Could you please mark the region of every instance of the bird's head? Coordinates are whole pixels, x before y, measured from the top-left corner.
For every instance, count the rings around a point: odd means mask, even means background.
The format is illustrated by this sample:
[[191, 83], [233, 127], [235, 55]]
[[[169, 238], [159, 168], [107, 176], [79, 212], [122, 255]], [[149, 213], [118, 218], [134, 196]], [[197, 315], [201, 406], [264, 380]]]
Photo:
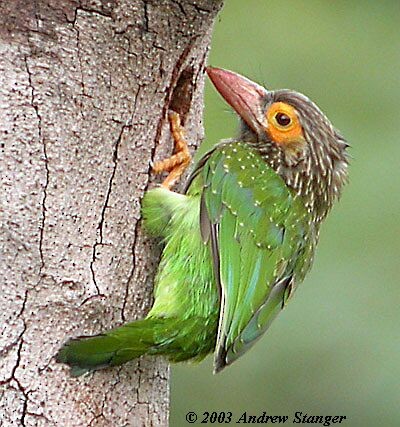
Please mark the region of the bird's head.
[[305, 96], [292, 90], [282, 90], [270, 91], [242, 76], [230, 71], [208, 66], [207, 73], [217, 90], [242, 119], [239, 140], [252, 144], [292, 189], [305, 199], [306, 206], [317, 222], [323, 219], [335, 200], [340, 196], [341, 190], [347, 179], [348, 155], [346, 151], [348, 144], [321, 110]]

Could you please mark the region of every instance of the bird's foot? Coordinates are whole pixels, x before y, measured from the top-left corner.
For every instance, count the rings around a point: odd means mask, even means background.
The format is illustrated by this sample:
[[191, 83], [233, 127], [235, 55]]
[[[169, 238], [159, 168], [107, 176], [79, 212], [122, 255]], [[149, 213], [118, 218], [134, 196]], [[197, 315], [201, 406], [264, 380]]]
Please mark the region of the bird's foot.
[[174, 111], [170, 111], [168, 117], [171, 131], [174, 141], [174, 153], [171, 157], [155, 163], [152, 168], [153, 172], [159, 174], [163, 172], [169, 172], [167, 178], [162, 182], [161, 186], [170, 189], [174, 186], [189, 165], [191, 160], [191, 156], [188, 147], [188, 145], [184, 137], [184, 129], [181, 123], [180, 115]]

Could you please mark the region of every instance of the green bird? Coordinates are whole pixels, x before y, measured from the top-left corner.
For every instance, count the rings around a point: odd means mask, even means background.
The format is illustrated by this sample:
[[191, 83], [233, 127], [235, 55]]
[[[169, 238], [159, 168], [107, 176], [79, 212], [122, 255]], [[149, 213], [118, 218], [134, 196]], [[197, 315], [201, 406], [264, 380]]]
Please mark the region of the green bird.
[[177, 113], [171, 114], [170, 119], [176, 152], [172, 157], [154, 165], [155, 172], [169, 171], [169, 175], [161, 186], [146, 192], [141, 209], [144, 225], [150, 234], [161, 237], [165, 245], [155, 281], [154, 304], [147, 317], [94, 336], [71, 339], [59, 351], [56, 360], [69, 365], [74, 376], [106, 367], [120, 365], [144, 354], [165, 356], [172, 362], [201, 359], [214, 351], [214, 371], [218, 372], [244, 354], [269, 327], [276, 315], [283, 309], [299, 283], [303, 280], [312, 263], [321, 224], [340, 194], [347, 179], [348, 158], [346, 141], [317, 106], [304, 95], [290, 90], [269, 91], [244, 77], [230, 71], [208, 67], [207, 73], [217, 90], [240, 117], [240, 131], [236, 138], [220, 142], [198, 162], [190, 177], [185, 194], [179, 194], [170, 190], [189, 163], [190, 157]]

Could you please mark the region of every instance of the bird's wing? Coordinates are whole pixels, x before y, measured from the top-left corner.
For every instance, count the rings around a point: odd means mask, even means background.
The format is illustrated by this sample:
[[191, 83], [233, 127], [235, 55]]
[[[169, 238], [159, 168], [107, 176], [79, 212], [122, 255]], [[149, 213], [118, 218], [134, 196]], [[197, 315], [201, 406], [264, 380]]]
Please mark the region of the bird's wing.
[[304, 258], [304, 238], [307, 232], [306, 212], [302, 203], [292, 195], [282, 179], [269, 167], [256, 152], [244, 144], [236, 143], [219, 147], [210, 154], [201, 171], [203, 186], [200, 217], [203, 240], [210, 241], [213, 255], [215, 276], [221, 290], [220, 316], [214, 364], [216, 372], [231, 363], [244, 353], [265, 330], [282, 307], [294, 282], [293, 277], [297, 260]]

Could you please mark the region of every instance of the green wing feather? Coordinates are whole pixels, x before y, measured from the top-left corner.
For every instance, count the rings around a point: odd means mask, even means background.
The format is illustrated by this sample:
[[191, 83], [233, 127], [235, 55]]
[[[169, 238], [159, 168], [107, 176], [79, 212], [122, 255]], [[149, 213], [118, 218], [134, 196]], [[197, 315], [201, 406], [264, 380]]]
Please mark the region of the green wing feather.
[[203, 186], [200, 218], [203, 239], [210, 239], [214, 261], [215, 276], [221, 289], [221, 305], [215, 359], [215, 370], [218, 371], [235, 360], [249, 348], [265, 331], [273, 319], [283, 306], [289, 290], [293, 286], [297, 276], [304, 276], [303, 271], [311, 252], [307, 250], [305, 237], [309, 232], [308, 217], [302, 202], [292, 194], [283, 181], [263, 160], [258, 153], [246, 144], [237, 142], [220, 146], [207, 156], [207, 161], [203, 162], [201, 173], [194, 171], [202, 177]]

